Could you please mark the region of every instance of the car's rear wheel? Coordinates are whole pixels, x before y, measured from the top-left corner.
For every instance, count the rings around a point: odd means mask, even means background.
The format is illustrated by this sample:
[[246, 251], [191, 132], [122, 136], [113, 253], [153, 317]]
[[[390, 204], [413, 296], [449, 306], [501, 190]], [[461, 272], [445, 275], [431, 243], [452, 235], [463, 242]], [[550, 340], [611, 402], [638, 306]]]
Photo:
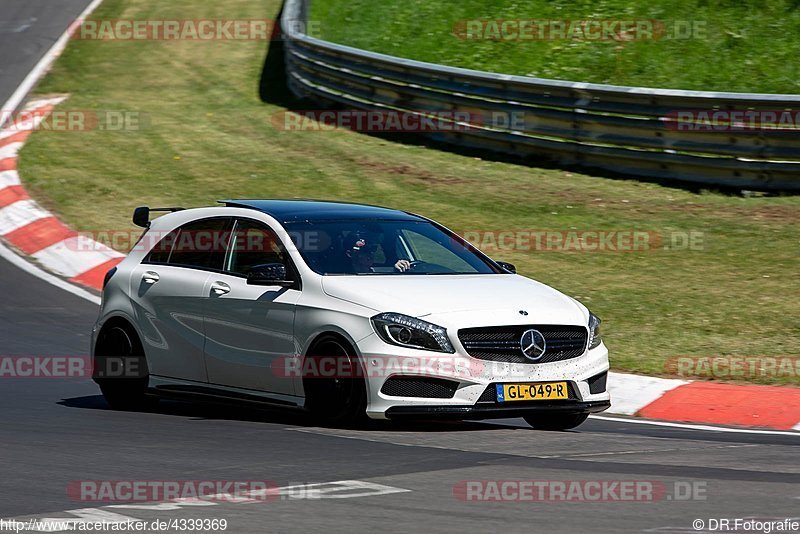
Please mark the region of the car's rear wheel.
[[149, 371], [141, 342], [131, 327], [123, 324], [116, 324], [102, 330], [95, 351], [93, 377], [110, 407], [116, 410], [139, 410], [150, 409], [157, 403], [157, 399], [146, 394], [149, 378]]
[[584, 413], [570, 414], [560, 414], [556, 412], [554, 413], [546, 413], [524, 416], [525, 421], [533, 427], [537, 429], [546, 430], [567, 430], [577, 427], [587, 420], [588, 414]]
[[324, 424], [339, 426], [353, 425], [365, 422], [367, 399], [366, 386], [355, 350], [345, 341], [336, 336], [326, 336], [316, 342], [306, 357], [306, 373], [302, 379], [306, 396], [306, 407], [316, 420]]

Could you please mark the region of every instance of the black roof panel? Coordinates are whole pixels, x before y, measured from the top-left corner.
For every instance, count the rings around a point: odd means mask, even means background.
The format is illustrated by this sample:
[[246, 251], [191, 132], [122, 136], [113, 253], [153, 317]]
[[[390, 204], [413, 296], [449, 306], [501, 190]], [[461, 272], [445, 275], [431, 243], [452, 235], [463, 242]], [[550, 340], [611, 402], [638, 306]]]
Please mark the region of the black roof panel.
[[238, 200], [221, 200], [226, 206], [248, 208], [263, 212], [283, 223], [305, 221], [342, 220], [410, 220], [423, 221], [421, 217], [402, 211], [382, 207], [351, 203], [311, 200], [297, 200], [242, 199]]

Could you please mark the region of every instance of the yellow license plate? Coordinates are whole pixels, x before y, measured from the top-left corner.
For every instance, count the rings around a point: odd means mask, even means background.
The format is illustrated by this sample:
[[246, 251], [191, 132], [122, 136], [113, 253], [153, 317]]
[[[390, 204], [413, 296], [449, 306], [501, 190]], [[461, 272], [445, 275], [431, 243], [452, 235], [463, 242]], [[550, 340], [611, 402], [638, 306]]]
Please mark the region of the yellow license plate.
[[552, 382], [548, 383], [512, 384], [497, 384], [497, 402], [524, 401], [549, 400], [558, 400], [569, 399], [567, 382]]

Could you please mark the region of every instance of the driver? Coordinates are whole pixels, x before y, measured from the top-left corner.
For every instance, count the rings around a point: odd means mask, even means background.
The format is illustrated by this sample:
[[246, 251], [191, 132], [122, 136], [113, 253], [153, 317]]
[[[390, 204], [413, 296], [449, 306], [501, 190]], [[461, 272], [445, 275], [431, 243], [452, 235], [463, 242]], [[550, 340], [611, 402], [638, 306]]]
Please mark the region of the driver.
[[[353, 232], [345, 239], [344, 246], [345, 254], [353, 266], [353, 270], [357, 273], [367, 273], [374, 272], [373, 267], [378, 246], [377, 244], [370, 243], [369, 238], [360, 232]], [[394, 269], [399, 272], [405, 272], [411, 268], [411, 262], [406, 259], [400, 259], [394, 265]]]

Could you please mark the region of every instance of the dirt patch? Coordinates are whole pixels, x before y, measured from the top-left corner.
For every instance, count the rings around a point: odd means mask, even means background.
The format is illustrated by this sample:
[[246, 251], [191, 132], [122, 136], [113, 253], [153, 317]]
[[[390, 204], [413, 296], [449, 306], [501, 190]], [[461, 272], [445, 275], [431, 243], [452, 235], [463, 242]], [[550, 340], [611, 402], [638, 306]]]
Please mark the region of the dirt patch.
[[362, 158], [358, 158], [354, 160], [358, 165], [367, 169], [384, 173], [404, 176], [415, 181], [423, 181], [427, 183], [451, 185], [463, 184], [467, 183], [467, 180], [455, 177], [436, 174], [431, 172], [414, 166], [403, 164], [393, 164]]
[[676, 204], [659, 205], [666, 211], [676, 211], [701, 214], [705, 216], [712, 216], [736, 221], [746, 220], [757, 222], [793, 224], [800, 223], [800, 207], [784, 205], [760, 206], [746, 207], [748, 206], [724, 207], [708, 204], [695, 203], [691, 204], [675, 203]]

